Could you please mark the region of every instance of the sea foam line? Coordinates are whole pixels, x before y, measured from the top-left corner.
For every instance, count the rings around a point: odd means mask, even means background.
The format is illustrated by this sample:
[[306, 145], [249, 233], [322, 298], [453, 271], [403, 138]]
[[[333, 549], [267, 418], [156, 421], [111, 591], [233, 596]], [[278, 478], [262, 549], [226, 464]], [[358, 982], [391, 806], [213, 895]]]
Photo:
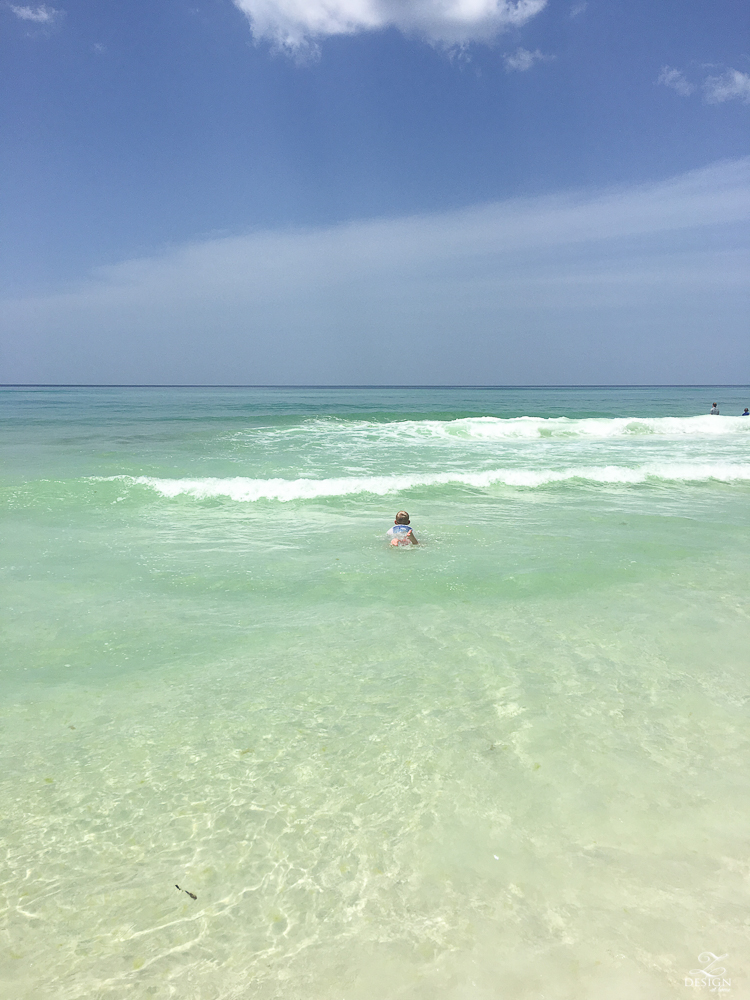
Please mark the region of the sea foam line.
[[327, 479], [254, 479], [245, 477], [219, 478], [172, 479], [143, 476], [136, 477], [126, 476], [106, 477], [109, 481], [116, 480], [147, 487], [168, 498], [185, 495], [200, 499], [225, 497], [237, 502], [253, 502], [264, 499], [285, 502], [365, 493], [384, 495], [426, 486], [461, 485], [482, 489], [495, 485], [532, 488], [575, 480], [608, 485], [645, 483], [650, 480], [669, 482], [700, 482], [712, 480], [723, 482], [750, 481], [750, 464], [675, 464], [644, 465], [634, 468], [615, 466], [594, 466], [558, 470], [498, 469], [475, 473], [467, 472], [449, 472], [429, 474], [331, 478]]
[[381, 421], [324, 417], [311, 418], [294, 427], [245, 429], [232, 434], [233, 440], [250, 440], [266, 437], [273, 439], [335, 442], [341, 437], [369, 444], [407, 443], [478, 442], [569, 440], [578, 439], [588, 441], [619, 439], [659, 438], [676, 440], [717, 439], [750, 439], [750, 419], [737, 416], [714, 416], [706, 414], [689, 417], [652, 417], [582, 418], [526, 416], [505, 418], [487, 416], [458, 418], [449, 420], [403, 420]]

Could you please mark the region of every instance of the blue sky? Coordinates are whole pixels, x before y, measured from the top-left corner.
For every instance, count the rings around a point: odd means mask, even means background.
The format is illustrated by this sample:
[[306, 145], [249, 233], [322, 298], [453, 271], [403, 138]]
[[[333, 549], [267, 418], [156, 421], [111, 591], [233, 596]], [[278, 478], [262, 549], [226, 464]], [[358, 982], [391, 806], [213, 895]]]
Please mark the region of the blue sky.
[[56, 0], [47, 4], [5, 3], [0, 8], [2, 188], [0, 215], [3, 248], [1, 382], [433, 383], [748, 382], [750, 298], [750, 7], [744, 2], [499, 0], [159, 0], [137, 5]]

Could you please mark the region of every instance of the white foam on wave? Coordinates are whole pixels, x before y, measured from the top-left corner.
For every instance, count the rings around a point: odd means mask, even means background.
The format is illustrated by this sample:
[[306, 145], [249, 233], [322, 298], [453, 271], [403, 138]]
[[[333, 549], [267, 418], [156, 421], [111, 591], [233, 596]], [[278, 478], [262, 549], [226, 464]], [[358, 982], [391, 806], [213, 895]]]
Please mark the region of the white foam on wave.
[[632, 468], [620, 466], [594, 466], [558, 470], [498, 469], [479, 472], [450, 472], [416, 475], [345, 477], [322, 479], [255, 479], [246, 477], [178, 479], [121, 476], [109, 478], [147, 487], [168, 498], [184, 495], [198, 499], [225, 498], [239, 502], [253, 502], [261, 500], [275, 500], [283, 502], [360, 494], [386, 495], [420, 487], [460, 485], [483, 489], [496, 485], [533, 488], [575, 480], [606, 485], [642, 484], [651, 481], [676, 482], [701, 482], [713, 480], [723, 482], [750, 481], [750, 464], [715, 463], [709, 464], [664, 463], [647, 465]]
[[690, 417], [566, 418], [521, 417], [504, 419], [491, 417], [467, 418], [446, 422], [443, 426], [443, 433], [489, 440], [501, 440], [507, 438], [521, 438], [530, 439], [552, 437], [595, 439], [625, 438], [651, 436], [684, 438], [709, 437], [724, 437], [750, 433], [750, 423], [740, 417], [720, 417], [709, 415]]
[[738, 437], [741, 441], [750, 439], [750, 419], [737, 416], [714, 416], [707, 414], [691, 417], [643, 417], [597, 418], [542, 417], [528, 416], [502, 418], [489, 416], [460, 418], [449, 420], [399, 420], [386, 422], [356, 419], [328, 418], [313, 418], [291, 428], [260, 428], [238, 432], [236, 438], [255, 438], [267, 435], [274, 438], [323, 438], [327, 443], [340, 435], [349, 436], [372, 443], [386, 443], [393, 440], [403, 444], [410, 440], [421, 443], [455, 440], [472, 441], [527, 441], [551, 439], [609, 440], [649, 437], [679, 440]]

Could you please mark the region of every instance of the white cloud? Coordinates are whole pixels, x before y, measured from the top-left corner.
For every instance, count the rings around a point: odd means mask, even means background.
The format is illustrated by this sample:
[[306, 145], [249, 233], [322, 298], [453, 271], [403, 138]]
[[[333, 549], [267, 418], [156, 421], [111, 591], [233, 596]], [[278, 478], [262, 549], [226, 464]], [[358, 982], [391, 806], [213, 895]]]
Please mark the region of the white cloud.
[[529, 70], [537, 61], [549, 61], [552, 57], [544, 55], [538, 49], [533, 52], [520, 47], [515, 52], [504, 56], [505, 67], [507, 72], [516, 71], [522, 72]]
[[738, 99], [745, 103], [750, 103], [750, 75], [741, 72], [734, 69], [730, 69], [719, 76], [709, 76], [704, 83], [704, 98], [707, 104], [722, 103], [729, 100]]
[[408, 35], [420, 37], [434, 44], [454, 46], [476, 41], [490, 41], [505, 29], [522, 25], [541, 11], [548, 0], [234, 0], [235, 4], [248, 17], [255, 38], [268, 40], [279, 47], [294, 52], [315, 46], [316, 42], [328, 36], [345, 35], [393, 27]]
[[[750, 75], [731, 68], [721, 74], [707, 77], [703, 82], [704, 101], [708, 104], [716, 104], [735, 99], [750, 104]], [[665, 65], [661, 70], [657, 82], [673, 89], [681, 96], [690, 96], [697, 88], [687, 80], [682, 71]]]
[[572, 18], [576, 18], [586, 10], [588, 5], [587, 2], [580, 2], [573, 5], [570, 10], [569, 15]]
[[682, 71], [668, 66], [663, 66], [656, 82], [671, 88], [681, 96], [688, 96], [696, 90], [695, 86], [686, 79]]
[[716, 165], [662, 182], [628, 188], [509, 200], [439, 214], [211, 239], [103, 269], [67, 291], [1, 303], [0, 351], [5, 382], [81, 382], [392, 383], [392, 357], [408, 343], [410, 362], [402, 377], [408, 383], [486, 382], [488, 364], [498, 380], [509, 382], [623, 382], [736, 381], [735, 371], [747, 369], [750, 278], [750, 162], [750, 158]]
[[54, 8], [43, 5], [33, 8], [29, 6], [21, 6], [9, 5], [14, 14], [21, 19], [42, 24], [49, 24], [53, 22], [60, 12]]

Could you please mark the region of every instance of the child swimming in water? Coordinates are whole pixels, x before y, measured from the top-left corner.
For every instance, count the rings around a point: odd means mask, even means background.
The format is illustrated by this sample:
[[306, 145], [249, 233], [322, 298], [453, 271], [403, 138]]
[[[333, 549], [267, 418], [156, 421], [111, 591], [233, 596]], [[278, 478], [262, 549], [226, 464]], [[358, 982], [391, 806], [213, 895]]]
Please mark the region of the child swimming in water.
[[409, 515], [406, 511], [399, 511], [396, 516], [394, 525], [387, 533], [391, 540], [390, 543], [393, 546], [410, 545], [408, 544], [417, 545], [418, 541], [409, 525], [410, 520]]

